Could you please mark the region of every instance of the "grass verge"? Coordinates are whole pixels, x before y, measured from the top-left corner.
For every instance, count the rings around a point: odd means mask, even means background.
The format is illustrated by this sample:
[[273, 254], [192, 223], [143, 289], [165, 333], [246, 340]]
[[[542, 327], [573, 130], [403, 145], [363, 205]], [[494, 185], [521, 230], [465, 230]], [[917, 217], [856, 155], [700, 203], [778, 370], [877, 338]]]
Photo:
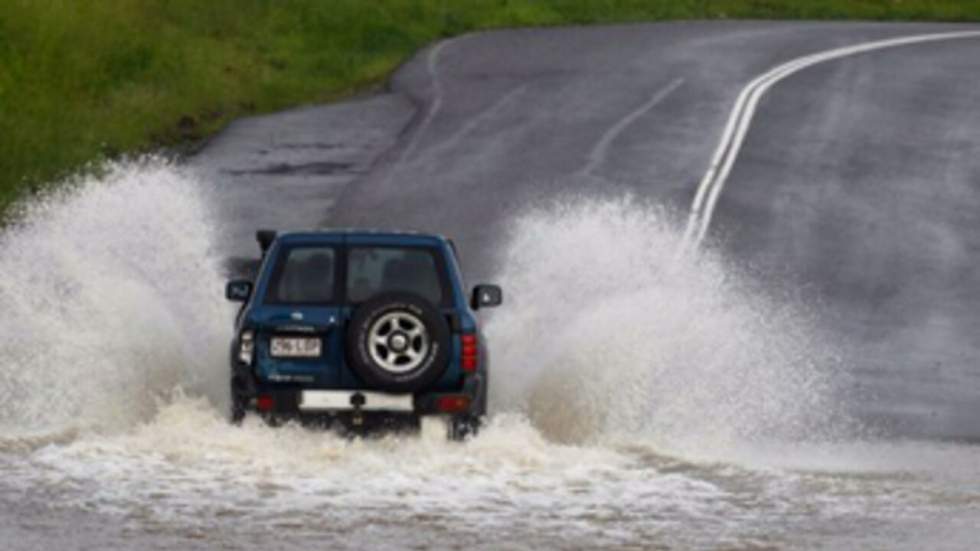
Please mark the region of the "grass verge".
[[0, 213], [16, 198], [99, 160], [198, 139], [210, 135], [234, 117], [304, 103], [329, 101], [376, 83], [416, 49], [433, 40], [473, 30], [517, 26], [731, 18], [977, 21], [980, 17], [980, 0], [237, 0], [4, 0], [0, 9]]

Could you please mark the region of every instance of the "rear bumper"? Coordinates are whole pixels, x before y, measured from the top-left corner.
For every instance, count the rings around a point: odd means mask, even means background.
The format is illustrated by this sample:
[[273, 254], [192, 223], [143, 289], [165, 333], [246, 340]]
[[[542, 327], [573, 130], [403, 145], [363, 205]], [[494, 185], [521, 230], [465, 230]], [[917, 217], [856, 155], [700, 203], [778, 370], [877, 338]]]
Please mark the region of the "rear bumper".
[[483, 378], [479, 373], [466, 376], [462, 389], [457, 392], [434, 392], [420, 393], [409, 396], [392, 395], [366, 390], [316, 388], [297, 385], [263, 384], [256, 381], [252, 384], [245, 403], [247, 410], [279, 416], [348, 416], [397, 417], [435, 415], [458, 415], [481, 416], [485, 413]]

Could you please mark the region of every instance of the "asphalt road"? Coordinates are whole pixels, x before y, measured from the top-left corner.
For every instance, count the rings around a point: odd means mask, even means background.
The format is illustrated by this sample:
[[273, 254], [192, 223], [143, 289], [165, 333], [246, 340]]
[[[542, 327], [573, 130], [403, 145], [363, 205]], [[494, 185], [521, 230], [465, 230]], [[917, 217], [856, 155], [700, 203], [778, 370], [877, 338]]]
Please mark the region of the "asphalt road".
[[[790, 59], [833, 48], [893, 37], [976, 28], [915, 24], [713, 22], [491, 32], [464, 36], [425, 49], [397, 72], [385, 93], [340, 104], [238, 121], [191, 162], [216, 183], [228, 249], [237, 257], [255, 251], [250, 238], [255, 227], [381, 226], [435, 231], [456, 237], [472, 281], [495, 275], [495, 245], [519, 209], [565, 195], [614, 196], [630, 193], [686, 214], [740, 90], [753, 78]], [[866, 53], [811, 67], [777, 84], [763, 99], [716, 210], [707, 239], [769, 286], [794, 289], [818, 306], [825, 330], [841, 343], [849, 366], [869, 388], [861, 412], [903, 436], [980, 439], [980, 347], [977, 343], [980, 233], [980, 91], [980, 39], [961, 39]]]

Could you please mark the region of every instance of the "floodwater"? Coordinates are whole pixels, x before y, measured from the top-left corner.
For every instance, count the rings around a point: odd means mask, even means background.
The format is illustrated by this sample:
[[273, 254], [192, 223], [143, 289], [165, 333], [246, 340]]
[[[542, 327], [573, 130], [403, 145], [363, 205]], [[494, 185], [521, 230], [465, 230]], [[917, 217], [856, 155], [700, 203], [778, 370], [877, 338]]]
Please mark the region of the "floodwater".
[[291, 426], [272, 430], [253, 418], [237, 429], [226, 422], [226, 358], [234, 309], [222, 299], [221, 251], [214, 248], [222, 229], [209, 209], [211, 202], [191, 175], [158, 160], [117, 165], [60, 193], [26, 204], [20, 220], [0, 235], [0, 536], [4, 549], [159, 548], [331, 548], [942, 549], [974, 549], [980, 533], [980, 447], [957, 443], [896, 439], [852, 418], [852, 402], [860, 399], [847, 356], [817, 330], [820, 308], [800, 296], [754, 285], [752, 276], [711, 252], [678, 257], [679, 233], [665, 210], [630, 199], [591, 201], [580, 197], [515, 214], [512, 233], [494, 253], [508, 302], [485, 320], [494, 362], [489, 426], [477, 438], [461, 444], [446, 442], [439, 421], [427, 422], [421, 434], [357, 440]]

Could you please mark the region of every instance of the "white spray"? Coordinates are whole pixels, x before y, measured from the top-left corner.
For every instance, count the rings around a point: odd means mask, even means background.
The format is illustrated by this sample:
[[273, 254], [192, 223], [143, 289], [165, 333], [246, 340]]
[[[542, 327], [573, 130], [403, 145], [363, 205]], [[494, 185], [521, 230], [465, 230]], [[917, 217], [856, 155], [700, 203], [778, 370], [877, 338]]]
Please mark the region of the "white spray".
[[222, 298], [218, 269], [210, 251], [211, 219], [200, 197], [201, 184], [163, 161], [151, 159], [109, 166], [99, 177], [84, 177], [46, 197], [24, 204], [15, 223], [0, 235], [0, 393], [0, 427], [6, 435], [126, 427], [151, 417], [159, 401], [179, 385], [208, 393], [217, 404], [223, 399], [218, 377], [230, 317]]
[[570, 442], [618, 439], [644, 440], [677, 452], [711, 454], [751, 440], [818, 440], [832, 435], [831, 424], [839, 409], [833, 401], [830, 371], [839, 364], [829, 345], [817, 337], [810, 315], [795, 301], [786, 297], [772, 298], [749, 286], [750, 279], [709, 251], [677, 258], [682, 236], [663, 209], [630, 200], [575, 199], [527, 212], [516, 220], [499, 279], [508, 292], [507, 305], [494, 315], [488, 332], [494, 348], [493, 401], [497, 408], [522, 410], [549, 438]]

